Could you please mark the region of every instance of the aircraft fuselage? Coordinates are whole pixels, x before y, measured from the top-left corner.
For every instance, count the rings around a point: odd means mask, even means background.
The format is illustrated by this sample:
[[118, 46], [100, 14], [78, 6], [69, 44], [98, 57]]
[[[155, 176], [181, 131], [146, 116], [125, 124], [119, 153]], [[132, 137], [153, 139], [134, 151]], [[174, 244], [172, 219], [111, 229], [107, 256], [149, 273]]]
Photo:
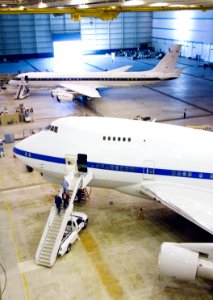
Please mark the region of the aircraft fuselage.
[[[83, 154], [87, 155], [87, 168], [94, 173], [94, 178], [90, 185], [115, 189], [134, 195], [140, 196], [140, 184], [144, 181], [153, 181], [157, 180], [174, 182], [180, 184], [195, 185], [210, 189], [213, 189], [213, 161], [210, 156], [213, 151], [213, 134], [209, 132], [169, 125], [138, 121], [107, 118], [85, 117], [72, 117], [57, 120], [50, 125], [58, 129], [52, 130], [44, 130], [20, 142], [14, 149], [15, 154], [26, 164], [48, 176], [55, 177], [61, 180], [65, 174], [66, 166], [66, 155], [74, 155]], [[136, 189], [127, 188], [125, 187], [139, 185]]]

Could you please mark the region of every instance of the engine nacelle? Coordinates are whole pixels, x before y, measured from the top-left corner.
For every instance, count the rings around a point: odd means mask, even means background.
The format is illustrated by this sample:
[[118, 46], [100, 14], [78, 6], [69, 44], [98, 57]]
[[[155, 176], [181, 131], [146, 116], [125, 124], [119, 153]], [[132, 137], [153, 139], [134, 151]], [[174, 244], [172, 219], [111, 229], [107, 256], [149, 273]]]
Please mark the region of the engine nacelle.
[[[189, 280], [193, 280], [197, 277], [213, 280], [213, 261], [208, 259], [208, 256], [212, 256], [210, 252], [213, 248], [212, 244], [188, 244], [162, 243], [158, 262], [160, 275], [170, 277], [175, 279], [188, 281]], [[203, 253], [206, 256], [202, 257]]]
[[52, 97], [56, 97], [57, 101], [60, 103], [66, 103], [71, 102], [73, 101], [75, 97], [75, 93], [74, 92], [70, 92], [61, 90], [53, 90], [51, 93]]

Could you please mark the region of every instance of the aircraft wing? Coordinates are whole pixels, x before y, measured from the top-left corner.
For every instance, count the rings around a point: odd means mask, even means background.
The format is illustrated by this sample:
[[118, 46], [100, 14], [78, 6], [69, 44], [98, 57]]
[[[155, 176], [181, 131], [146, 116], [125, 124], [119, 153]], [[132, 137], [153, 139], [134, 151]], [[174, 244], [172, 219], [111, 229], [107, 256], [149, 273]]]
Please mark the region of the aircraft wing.
[[66, 89], [77, 93], [83, 95], [93, 98], [99, 98], [101, 97], [98, 91], [97, 92], [97, 88], [99, 88], [99, 86], [92, 86], [90, 83], [90, 86], [86, 85], [78, 84], [80, 85], [75, 84], [65, 83], [61, 83], [60, 86]]
[[155, 198], [163, 204], [176, 212], [210, 233], [213, 234], [213, 191], [207, 189], [203, 189], [190, 186], [183, 185], [165, 182], [156, 181], [154, 182], [148, 181], [144, 183], [143, 182], [141, 191], [146, 193], [148, 195]]

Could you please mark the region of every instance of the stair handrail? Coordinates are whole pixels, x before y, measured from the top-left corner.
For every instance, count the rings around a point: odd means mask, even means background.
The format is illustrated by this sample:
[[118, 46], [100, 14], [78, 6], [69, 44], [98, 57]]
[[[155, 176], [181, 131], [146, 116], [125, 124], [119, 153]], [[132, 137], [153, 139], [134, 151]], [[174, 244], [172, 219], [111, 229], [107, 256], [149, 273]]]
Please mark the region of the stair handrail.
[[66, 210], [63, 216], [63, 220], [62, 220], [58, 234], [56, 238], [55, 244], [54, 244], [52, 252], [50, 258], [50, 266], [52, 266], [54, 264], [57, 257], [57, 255], [61, 242], [65, 229], [67, 225], [68, 220], [73, 211], [73, 203], [76, 196], [78, 190], [81, 185], [82, 181], [82, 178], [80, 177], [75, 177], [76, 181], [75, 184], [70, 201], [69, 205]]
[[39, 245], [36, 252], [36, 260], [37, 264], [39, 262], [39, 258], [45, 243], [45, 241], [47, 237], [49, 231], [51, 227], [53, 221], [56, 214], [56, 208], [57, 207], [53, 206], [52, 207], [49, 214], [48, 219], [46, 223], [45, 228], [40, 239]]

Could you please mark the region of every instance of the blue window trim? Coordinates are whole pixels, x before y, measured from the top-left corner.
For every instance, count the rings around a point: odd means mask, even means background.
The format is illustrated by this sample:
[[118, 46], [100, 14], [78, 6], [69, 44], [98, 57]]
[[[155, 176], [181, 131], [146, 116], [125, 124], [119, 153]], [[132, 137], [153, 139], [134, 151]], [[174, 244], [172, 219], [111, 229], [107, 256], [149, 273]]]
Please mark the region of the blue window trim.
[[[28, 77], [27, 82], [48, 81], [55, 82], [61, 81], [63, 82], [66, 81], [107, 81], [139, 81], [159, 81], [163, 79], [156, 77], [154, 78], [147, 78], [142, 76], [140, 77], [136, 77], [112, 78], [108, 77], [100, 78], [102, 77], [92, 78], [84, 78], [72, 77], [74, 78], [69, 77], [47, 78], [29, 78]], [[176, 79], [176, 77], [168, 77], [170, 78], [166, 78], [163, 80], [167, 80]], [[21, 81], [21, 79], [20, 77], [16, 77], [15, 80]]]

